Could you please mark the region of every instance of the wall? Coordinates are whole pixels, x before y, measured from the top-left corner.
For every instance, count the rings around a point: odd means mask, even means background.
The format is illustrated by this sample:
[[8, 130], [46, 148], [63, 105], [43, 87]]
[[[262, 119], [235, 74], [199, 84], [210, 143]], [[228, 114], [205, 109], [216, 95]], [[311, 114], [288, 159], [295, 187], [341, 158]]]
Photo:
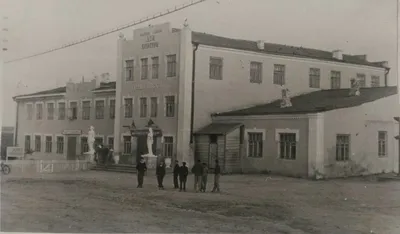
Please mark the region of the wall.
[[[270, 171], [274, 173], [293, 176], [307, 176], [308, 170], [308, 117], [305, 115], [297, 116], [257, 116], [235, 117], [216, 117], [214, 122], [235, 123], [240, 123], [244, 124], [244, 129], [245, 133], [244, 138], [242, 161], [242, 169], [244, 173]], [[299, 134], [299, 140], [297, 143], [297, 155], [296, 160], [286, 160], [278, 158], [278, 143], [275, 139], [276, 129], [286, 129], [297, 130]], [[246, 131], [251, 132], [261, 132], [264, 134], [263, 147], [263, 158], [251, 158], [247, 156], [247, 147], [248, 141]]]
[[239, 127], [226, 135], [226, 146], [225, 157], [222, 159], [220, 159], [221, 165], [223, 165], [222, 169], [223, 169], [224, 172], [233, 172], [237, 173], [242, 171], [241, 164], [242, 163], [241, 156], [240, 152], [241, 154], [240, 148], [241, 150], [240, 134], [241, 132]]
[[[324, 142], [325, 148], [324, 167], [324, 174], [331, 177], [348, 175], [365, 174], [398, 171], [398, 143], [394, 138], [398, 133], [398, 125], [393, 119], [394, 116], [399, 116], [398, 94], [356, 107], [343, 109], [326, 112], [324, 122]], [[336, 162], [336, 134], [350, 134], [351, 141], [350, 158], [350, 162]], [[388, 135], [388, 157], [378, 157], [378, 131], [387, 131]]]
[[[339, 63], [320, 61], [311, 59], [295, 58], [261, 54], [250, 52], [228, 49], [211, 47], [200, 45], [196, 57], [196, 65], [195, 106], [195, 130], [205, 126], [211, 122], [210, 114], [216, 112], [222, 112], [239, 109], [258, 104], [264, 104], [281, 97], [281, 86], [273, 84], [273, 74], [274, 64], [282, 64], [286, 65], [286, 72], [285, 77], [286, 83], [286, 87], [290, 89], [292, 95], [319, 90], [314, 88], [309, 88], [309, 68], [321, 68], [320, 85], [321, 89], [330, 89], [330, 71], [333, 70], [341, 71], [341, 88], [350, 88], [350, 79], [356, 77], [356, 73], [365, 73], [367, 86], [370, 86], [371, 79], [371, 75], [376, 75], [380, 76], [381, 85], [384, 86], [384, 70], [377, 68]], [[210, 56], [223, 57], [223, 80], [213, 80], [209, 78], [209, 62]], [[250, 61], [254, 61], [263, 63], [262, 80], [261, 84], [250, 83]]]

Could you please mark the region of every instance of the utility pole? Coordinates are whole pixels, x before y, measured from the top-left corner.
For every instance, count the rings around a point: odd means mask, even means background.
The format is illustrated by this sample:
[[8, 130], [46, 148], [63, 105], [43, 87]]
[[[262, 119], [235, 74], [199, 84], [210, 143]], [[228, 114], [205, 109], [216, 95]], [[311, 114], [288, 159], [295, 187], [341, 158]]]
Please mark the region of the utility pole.
[[400, 117], [394, 117], [394, 120], [398, 123], [399, 123], [398, 127], [399, 129], [399, 135], [395, 136], [395, 138], [398, 142], [398, 176], [400, 176], [400, 121]]

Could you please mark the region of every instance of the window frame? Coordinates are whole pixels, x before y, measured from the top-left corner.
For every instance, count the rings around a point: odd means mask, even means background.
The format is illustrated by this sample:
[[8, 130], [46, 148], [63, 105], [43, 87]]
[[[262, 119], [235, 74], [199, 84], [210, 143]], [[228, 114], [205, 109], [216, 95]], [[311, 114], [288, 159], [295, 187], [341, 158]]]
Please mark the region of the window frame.
[[[335, 154], [335, 158], [336, 162], [346, 162], [350, 161], [351, 151], [351, 134], [336, 134], [336, 139]], [[344, 137], [348, 138], [348, 142], [346, 143], [341, 143], [341, 145], [339, 145], [338, 138], [340, 137]], [[344, 155], [339, 155], [339, 152], [341, 152], [344, 151]], [[345, 151], [346, 149], [346, 144], [347, 146], [347, 156]], [[339, 148], [340, 147], [342, 148]]]
[[[164, 135], [163, 138], [163, 156], [167, 158], [173, 158], [174, 154], [174, 147], [175, 141], [174, 136], [170, 135]], [[166, 139], [172, 139], [172, 142], [166, 142]]]
[[[44, 134], [44, 152], [47, 153], [52, 153], [53, 151], [53, 135], [49, 134]], [[50, 138], [50, 141], [48, 141], [48, 138]]]
[[[65, 120], [67, 111], [66, 112], [67, 108], [67, 105], [65, 101], [58, 101], [57, 104], [57, 108], [56, 108], [58, 111], [58, 120]], [[61, 112], [62, 108], [61, 109], [60, 104], [63, 104], [64, 105], [63, 112]]]
[[[128, 96], [124, 97], [123, 98], [124, 114], [124, 118], [133, 118], [133, 113], [134, 101], [134, 97]], [[130, 112], [127, 108], [128, 106], [126, 102], [127, 100], [131, 100], [132, 101], [131, 103], [131, 107]]]
[[[139, 97], [139, 117], [142, 118], [147, 118], [148, 116], [148, 98], [146, 97]], [[142, 104], [143, 99], [144, 101]]]
[[[27, 120], [33, 120], [34, 110], [34, 106], [32, 102], [29, 102], [25, 104], [26, 108], [27, 118]], [[31, 109], [28, 108], [30, 107]]]
[[263, 79], [263, 63], [261, 62], [255, 61], [251, 61], [250, 64], [250, 83], [261, 84]]
[[281, 85], [282, 86], [286, 84], [286, 65], [284, 64], [274, 64], [273, 71], [273, 84], [277, 85]]
[[[380, 87], [380, 76], [375, 75], [371, 75], [371, 87]], [[376, 82], [377, 80], [377, 84]]]
[[[104, 119], [105, 117], [105, 112], [106, 102], [105, 98], [98, 98], [94, 100], [95, 112], [95, 119]], [[97, 104], [102, 102], [103, 104], [103, 106], [99, 106]], [[100, 108], [101, 108], [102, 107], [102, 110], [97, 109]]]
[[[381, 130], [379, 131], [378, 132], [378, 157], [380, 158], [384, 158], [388, 157], [388, 132], [386, 131]], [[383, 141], [380, 137], [380, 134], [382, 133], [384, 134], [384, 138]], [[384, 152], [382, 154], [381, 150], [382, 148]]]
[[[55, 136], [56, 148], [56, 154], [64, 155], [62, 154], [64, 154], [65, 146], [65, 136], [63, 135], [57, 135]], [[62, 142], [59, 141], [59, 138], [63, 139]], [[60, 144], [61, 142], [62, 144]], [[61, 147], [59, 146], [61, 145]], [[60, 150], [61, 149], [61, 152]]]
[[[336, 70], [331, 70], [330, 75], [330, 88], [333, 89], [341, 89], [341, 72]], [[334, 85], [338, 85], [337, 87]], [[339, 76], [336, 76], [337, 75]]]
[[[152, 58], [151, 56], [151, 61], [152, 65], [151, 63], [152, 70], [151, 75], [152, 79], [158, 79], [159, 77], [159, 69], [160, 61], [159, 56], [153, 56]], [[156, 59], [157, 63], [154, 63]]]
[[[175, 117], [176, 107], [176, 96], [174, 95], [167, 95], [164, 97], [165, 103], [165, 117], [167, 117], [171, 118]], [[168, 100], [169, 97], [173, 97], [174, 102], [173, 103], [169, 103]], [[172, 109], [172, 110], [170, 113], [169, 110]]]
[[368, 86], [365, 85], [367, 85], [366, 78], [366, 74], [364, 73], [357, 73], [356, 76], [360, 83], [358, 84], [360, 84], [360, 88], [364, 88]]
[[149, 77], [149, 59], [150, 58], [144, 57], [140, 59], [140, 79], [143, 80], [147, 80]]
[[[253, 128], [255, 129], [245, 129], [244, 132], [244, 139], [246, 146], [246, 154], [247, 158], [256, 159], [260, 159], [264, 158], [264, 153], [266, 137], [266, 130], [264, 129], [259, 129]], [[250, 147], [250, 138], [249, 140], [250, 134], [261, 134], [261, 151], [260, 149], [261, 156], [259, 157], [255, 157], [249, 152], [251, 151]]]
[[[111, 119], [115, 119], [116, 99], [114, 98], [110, 98], [108, 102], [109, 112], [109, 118]], [[113, 100], [114, 105], [111, 105], [111, 104]]]
[[[34, 134], [34, 147], [35, 145], [34, 150], [36, 152], [41, 152], [42, 150], [42, 134]], [[38, 145], [37, 138], [38, 136], [39, 138], [39, 143]]]
[[[224, 59], [221, 57], [210, 56], [209, 59], [209, 79], [214, 80], [223, 80], [223, 75]], [[218, 63], [216, 62], [217, 60], [218, 62]]]
[[[134, 81], [134, 66], [135, 60], [133, 59], [127, 59], [123, 62], [125, 62], [124, 66], [125, 68], [125, 81]], [[129, 63], [132, 62], [132, 66], [128, 66], [128, 61]], [[129, 73], [129, 77], [128, 75]]]
[[[86, 99], [82, 100], [81, 101], [82, 111], [81, 116], [82, 120], [90, 120], [91, 118], [91, 114], [92, 100]], [[85, 103], [89, 103], [89, 106], [84, 106]], [[84, 114], [87, 113], [87, 115]]]
[[[167, 55], [166, 56], [166, 76], [167, 78], [176, 77], [177, 75], [177, 54], [169, 54]], [[169, 58], [175, 58], [174, 60], [170, 61], [169, 62]]]
[[[158, 110], [159, 98], [157, 97], [150, 97], [150, 117], [152, 118], [156, 118], [158, 115]], [[155, 107], [153, 107], [153, 100], [157, 100], [155, 102]]]
[[309, 87], [312, 88], [320, 88], [321, 70], [320, 68], [311, 67], [310, 69], [309, 67]]
[[[123, 148], [122, 153], [124, 155], [132, 154], [132, 136], [128, 134], [124, 134], [123, 133], [122, 138], [123, 145], [122, 150]], [[129, 137], [130, 141], [125, 141], [126, 136], [127, 137]], [[130, 151], [129, 153], [127, 149], [130, 149]]]
[[[36, 102], [35, 105], [35, 116], [36, 120], [43, 120], [44, 118], [44, 102]], [[38, 106], [42, 106], [41, 107], [39, 110]], [[39, 111], [40, 109], [40, 113], [39, 115]]]

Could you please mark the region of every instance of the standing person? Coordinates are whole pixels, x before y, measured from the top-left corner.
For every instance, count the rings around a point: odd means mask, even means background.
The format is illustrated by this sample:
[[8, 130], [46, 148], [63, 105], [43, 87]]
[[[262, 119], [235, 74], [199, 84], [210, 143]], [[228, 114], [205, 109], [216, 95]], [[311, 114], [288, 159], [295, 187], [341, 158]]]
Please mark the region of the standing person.
[[214, 186], [212, 192], [220, 192], [220, 188], [219, 184], [221, 171], [220, 167], [219, 162], [218, 160], [215, 160], [216, 165], [215, 163], [214, 178]]
[[147, 167], [143, 157], [141, 157], [139, 162], [136, 167], [137, 171], [137, 176], [138, 184], [137, 188], [143, 188], [144, 175], [147, 170]]
[[161, 161], [159, 165], [158, 165], [156, 169], [156, 173], [158, 184], [158, 188], [163, 190], [164, 189], [163, 184], [163, 180], [165, 176], [166, 172], [166, 168], [164, 162], [165, 161]]
[[180, 191], [186, 191], [186, 187], [187, 177], [189, 173], [189, 170], [187, 166], [186, 167], [186, 162], [183, 162], [182, 165], [179, 170], [179, 175], [180, 187]]
[[201, 181], [201, 177], [203, 173], [203, 168], [201, 162], [201, 160], [198, 160], [196, 164], [193, 166], [191, 171], [194, 175], [194, 188], [197, 193], [199, 190], [200, 185]]
[[203, 163], [203, 170], [201, 178], [201, 190], [202, 192], [206, 192], [207, 182], [208, 172], [208, 168], [206, 163]]
[[173, 176], [174, 188], [177, 189], [179, 188], [178, 179], [180, 167], [179, 165], [179, 161], [177, 160], [175, 160], [175, 166], [173, 172]]

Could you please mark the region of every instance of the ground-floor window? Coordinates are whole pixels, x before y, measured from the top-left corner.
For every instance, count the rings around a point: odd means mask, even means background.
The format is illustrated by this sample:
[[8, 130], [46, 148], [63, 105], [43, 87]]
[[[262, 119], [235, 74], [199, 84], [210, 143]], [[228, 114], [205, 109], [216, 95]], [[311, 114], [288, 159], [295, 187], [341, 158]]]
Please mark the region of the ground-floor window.
[[387, 132], [385, 131], [379, 131], [378, 134], [378, 153], [379, 157], [383, 157], [387, 156]]
[[88, 141], [86, 140], [88, 140], [87, 137], [81, 137], [81, 152], [82, 154], [89, 151]]
[[47, 153], [51, 153], [52, 151], [52, 136], [46, 136], [45, 139], [45, 152]]
[[164, 153], [164, 157], [172, 158], [173, 154], [173, 137], [171, 136], [165, 136], [164, 139], [164, 147], [163, 151], [164, 149], [163, 155]]
[[30, 135], [26, 135], [25, 138], [25, 151], [27, 151], [31, 150], [31, 137]]
[[262, 158], [263, 146], [263, 133], [256, 132], [250, 133], [249, 131], [248, 136], [248, 157]]
[[296, 158], [297, 146], [296, 137], [296, 133], [280, 133], [279, 136], [280, 158], [282, 159], [295, 160]]
[[95, 143], [96, 147], [98, 145], [103, 145], [103, 137], [95, 137]]
[[114, 147], [114, 137], [108, 137], [108, 145], [109, 149], [113, 149]]
[[132, 150], [131, 136], [123, 136], [123, 142], [124, 148], [122, 149], [124, 149], [123, 153], [126, 154], [131, 154]]
[[349, 160], [350, 150], [350, 135], [346, 134], [338, 134], [336, 137], [336, 160], [339, 161], [345, 161]]
[[59, 154], [63, 154], [64, 150], [64, 137], [62, 136], [58, 136], [57, 139], [56, 143], [57, 145], [56, 153]]
[[35, 152], [41, 152], [41, 137], [40, 135], [36, 135], [35, 138]]

